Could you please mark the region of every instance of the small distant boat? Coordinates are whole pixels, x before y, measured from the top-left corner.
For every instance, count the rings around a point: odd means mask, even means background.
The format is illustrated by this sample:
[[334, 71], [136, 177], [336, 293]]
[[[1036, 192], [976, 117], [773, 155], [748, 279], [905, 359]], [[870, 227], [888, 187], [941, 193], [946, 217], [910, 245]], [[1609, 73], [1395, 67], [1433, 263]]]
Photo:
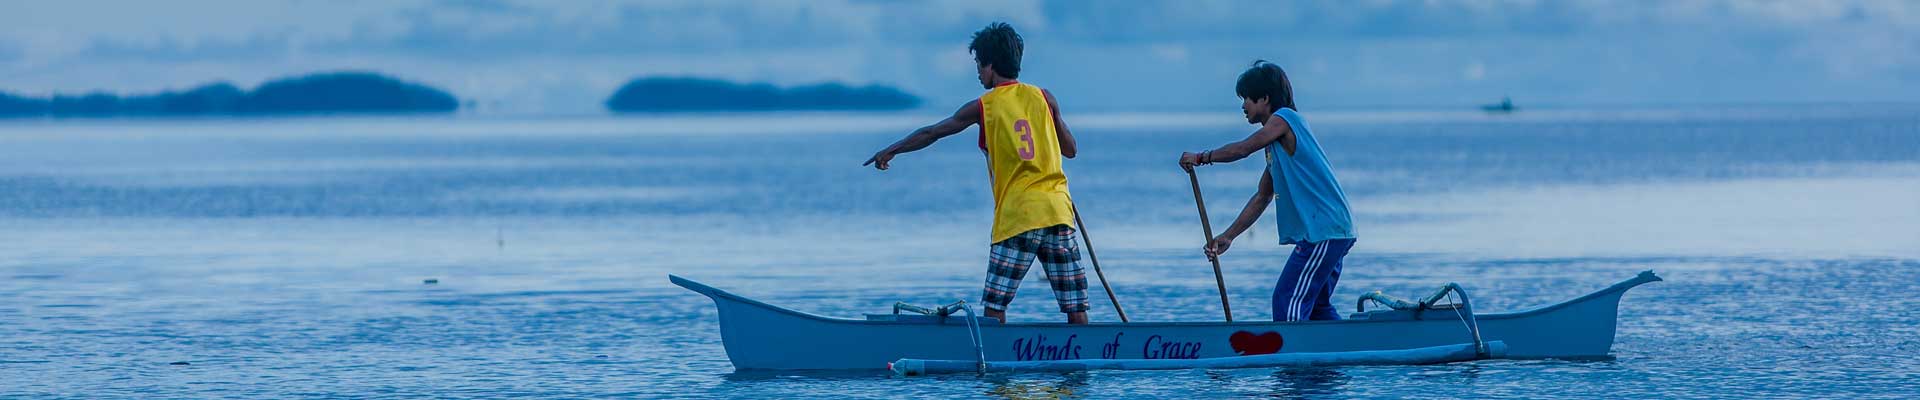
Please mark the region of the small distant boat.
[[1509, 113], [1513, 112], [1517, 109], [1514, 105], [1510, 97], [1504, 97], [1500, 103], [1483, 105], [1480, 107], [1485, 111], [1491, 113]]
[[[899, 303], [892, 314], [868, 314], [865, 319], [830, 318], [782, 308], [670, 274], [670, 282], [708, 297], [716, 303], [722, 342], [732, 364], [739, 370], [882, 370], [901, 359], [978, 361], [983, 369], [1010, 361], [1208, 359], [1274, 354], [1302, 353], [1302, 357], [1341, 352], [1436, 351], [1465, 343], [1485, 349], [1497, 345], [1507, 358], [1606, 359], [1613, 343], [1619, 300], [1628, 289], [1662, 279], [1648, 271], [1608, 287], [1565, 302], [1520, 311], [1501, 313], [1475, 313], [1463, 290], [1453, 283], [1419, 302], [1395, 299], [1375, 292], [1361, 297], [1362, 306], [1370, 301], [1388, 307], [1371, 310], [1360, 308], [1345, 320], [1327, 321], [1263, 322], [1163, 322], [1070, 324], [1056, 323], [1002, 323], [991, 318], [955, 315], [942, 306], [939, 312]], [[1455, 295], [1459, 302], [1441, 303], [1442, 295]]]

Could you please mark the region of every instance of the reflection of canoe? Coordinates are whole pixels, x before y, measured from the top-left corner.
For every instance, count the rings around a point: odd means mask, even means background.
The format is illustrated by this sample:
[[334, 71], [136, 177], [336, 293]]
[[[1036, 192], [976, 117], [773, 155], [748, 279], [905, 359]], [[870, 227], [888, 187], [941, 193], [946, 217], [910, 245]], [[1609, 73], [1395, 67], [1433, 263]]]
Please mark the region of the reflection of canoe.
[[[1073, 325], [1057, 323], [1000, 323], [982, 317], [980, 329], [987, 361], [1014, 361], [1111, 358], [1124, 359], [1203, 358], [1275, 353], [1311, 353], [1413, 349], [1475, 342], [1462, 320], [1453, 310], [1441, 309], [1389, 309], [1356, 313], [1346, 320], [1287, 322], [1156, 322]], [[963, 316], [870, 314], [866, 320], [829, 318], [781, 308], [672, 275], [671, 282], [711, 298], [718, 307], [723, 344], [735, 369], [885, 369], [889, 362], [904, 358], [939, 360], [970, 360], [976, 357]], [[1474, 313], [1484, 340], [1505, 342], [1507, 358], [1606, 359], [1614, 337], [1618, 302], [1627, 289], [1661, 279], [1649, 271], [1598, 291], [1556, 304], [1508, 313]]]

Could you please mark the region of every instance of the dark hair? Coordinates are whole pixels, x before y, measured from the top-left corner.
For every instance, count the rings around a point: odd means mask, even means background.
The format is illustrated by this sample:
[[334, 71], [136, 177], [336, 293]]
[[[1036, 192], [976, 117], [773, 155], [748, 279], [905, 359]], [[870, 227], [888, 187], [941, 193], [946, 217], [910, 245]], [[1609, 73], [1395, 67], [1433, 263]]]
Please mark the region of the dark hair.
[[974, 56], [977, 65], [991, 65], [994, 72], [1006, 78], [1017, 79], [1021, 68], [1021, 60], [1023, 52], [1023, 41], [1019, 34], [1009, 25], [1003, 22], [994, 22], [973, 34], [969, 49]]
[[1267, 99], [1269, 104], [1276, 112], [1281, 108], [1292, 108], [1297, 110], [1290, 83], [1283, 69], [1275, 64], [1262, 60], [1256, 60], [1238, 79], [1235, 90], [1239, 97], [1251, 100]]

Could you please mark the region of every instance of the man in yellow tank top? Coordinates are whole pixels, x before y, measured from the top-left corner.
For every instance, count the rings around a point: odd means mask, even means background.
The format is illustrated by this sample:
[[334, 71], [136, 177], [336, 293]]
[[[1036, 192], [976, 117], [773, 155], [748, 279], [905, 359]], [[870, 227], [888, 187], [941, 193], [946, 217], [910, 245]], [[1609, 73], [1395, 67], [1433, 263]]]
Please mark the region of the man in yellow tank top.
[[1005, 321], [1005, 310], [1033, 261], [1040, 260], [1061, 311], [1067, 314], [1069, 323], [1087, 323], [1087, 282], [1075, 241], [1074, 216], [1061, 161], [1076, 156], [1075, 141], [1060, 117], [1054, 97], [1048, 91], [1017, 81], [1023, 50], [1022, 38], [1006, 23], [994, 23], [975, 33], [968, 49], [974, 54], [979, 80], [988, 93], [964, 105], [950, 117], [920, 129], [880, 151], [864, 163], [886, 171], [895, 155], [923, 149], [936, 141], [958, 133], [973, 125], [980, 125], [979, 146], [986, 155], [995, 206], [988, 271], [983, 297], [986, 316]]

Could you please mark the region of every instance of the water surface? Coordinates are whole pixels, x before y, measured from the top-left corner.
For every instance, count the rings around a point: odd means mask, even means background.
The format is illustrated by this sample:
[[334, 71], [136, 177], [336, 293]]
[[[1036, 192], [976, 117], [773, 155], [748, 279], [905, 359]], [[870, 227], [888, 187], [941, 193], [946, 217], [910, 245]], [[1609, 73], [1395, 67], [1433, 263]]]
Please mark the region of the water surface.
[[[1206, 397], [1301, 394], [1334, 397], [1726, 397], [1913, 397], [1920, 390], [1920, 230], [1920, 106], [1836, 106], [1532, 111], [1506, 116], [1444, 112], [1307, 112], [1352, 200], [1360, 236], [1335, 297], [1343, 313], [1363, 290], [1413, 296], [1449, 280], [1463, 283], [1487, 311], [1559, 302], [1652, 268], [1668, 280], [1636, 289], [1625, 297], [1612, 361], [1500, 360], [1434, 366], [1027, 374], [897, 379], [874, 373], [798, 374], [733, 371], [722, 350], [712, 302], [666, 283], [670, 272], [802, 311], [845, 317], [884, 310], [895, 300], [926, 304], [978, 297], [990, 215], [984, 161], [966, 136], [900, 158], [884, 173], [858, 167], [871, 152], [936, 116], [903, 114], [760, 114], [558, 119], [381, 119], [10, 121], [0, 126], [0, 396], [81, 397], [507, 396], [736, 397]], [[1136, 320], [1208, 320], [1220, 318], [1191, 196], [1174, 156], [1247, 135], [1236, 114], [1071, 114], [1082, 156], [1067, 163], [1071, 186], [1117, 293]], [[1267, 299], [1287, 249], [1273, 244], [1271, 221], [1263, 221], [1223, 259], [1238, 319], [1268, 319]], [[1223, 226], [1250, 194], [1260, 166], [1245, 162], [1201, 170], [1215, 226]], [[1044, 285], [1033, 278], [1013, 304], [1012, 319], [1057, 320]], [[1096, 300], [1093, 319], [1116, 320], [1109, 306]]]

